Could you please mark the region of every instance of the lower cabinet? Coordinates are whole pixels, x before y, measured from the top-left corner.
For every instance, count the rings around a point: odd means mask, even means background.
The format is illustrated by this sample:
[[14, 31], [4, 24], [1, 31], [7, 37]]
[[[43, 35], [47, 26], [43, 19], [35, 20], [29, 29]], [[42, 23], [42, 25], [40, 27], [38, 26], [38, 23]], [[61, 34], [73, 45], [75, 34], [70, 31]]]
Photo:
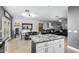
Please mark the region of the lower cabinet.
[[49, 47], [44, 47], [36, 49], [36, 53], [53, 53], [53, 46]]
[[54, 44], [54, 53], [64, 53], [64, 46], [58, 43]]
[[[64, 53], [64, 39], [60, 39], [62, 40], [59, 40], [59, 42], [54, 43], [54, 53]], [[54, 40], [54, 42], [55, 42], [55, 41]]]
[[59, 39], [61, 40], [55, 40], [51, 42], [51, 41], [46, 43], [45, 41], [45, 45], [43, 42], [43, 44], [41, 43], [37, 44], [36, 51], [36, 53], [64, 53], [64, 39]]

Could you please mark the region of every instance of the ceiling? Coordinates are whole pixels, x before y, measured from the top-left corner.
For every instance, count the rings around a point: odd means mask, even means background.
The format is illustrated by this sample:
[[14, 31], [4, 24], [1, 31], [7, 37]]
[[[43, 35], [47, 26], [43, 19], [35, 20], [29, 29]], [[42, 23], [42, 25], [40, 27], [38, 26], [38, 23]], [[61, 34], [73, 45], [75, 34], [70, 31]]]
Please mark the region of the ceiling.
[[[48, 19], [52, 20], [55, 19], [56, 16], [59, 16], [59, 18], [64, 17], [62, 18], [67, 18], [67, 7], [65, 6], [4, 6], [4, 7], [14, 18], [17, 17], [23, 17], [22, 15], [23, 12], [24, 14], [25, 10], [26, 9], [30, 11], [30, 13], [34, 13], [34, 14], [38, 16], [36, 18], [44, 20], [48, 20]], [[26, 17], [24, 17], [24, 18], [28, 18]], [[33, 17], [28, 17], [30, 18], [31, 18]]]

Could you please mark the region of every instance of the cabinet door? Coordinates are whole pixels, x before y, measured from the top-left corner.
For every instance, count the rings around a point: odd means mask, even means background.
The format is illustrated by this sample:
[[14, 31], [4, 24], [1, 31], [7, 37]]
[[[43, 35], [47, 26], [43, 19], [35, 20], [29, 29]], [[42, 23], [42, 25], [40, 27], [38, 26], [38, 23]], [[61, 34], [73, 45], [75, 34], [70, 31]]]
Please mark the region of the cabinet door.
[[48, 51], [48, 53], [53, 53], [54, 52], [53, 49], [54, 51], [53, 47], [55, 46], [51, 45], [53, 46], [49, 46]]
[[38, 48], [36, 51], [36, 53], [53, 53], [53, 46], [48, 46], [50, 47]]
[[54, 42], [52, 41], [50, 41], [50, 43], [48, 51], [49, 53], [53, 53], [54, 51]]
[[61, 41], [60, 39], [60, 41], [54, 44], [54, 53], [64, 53], [64, 41]]

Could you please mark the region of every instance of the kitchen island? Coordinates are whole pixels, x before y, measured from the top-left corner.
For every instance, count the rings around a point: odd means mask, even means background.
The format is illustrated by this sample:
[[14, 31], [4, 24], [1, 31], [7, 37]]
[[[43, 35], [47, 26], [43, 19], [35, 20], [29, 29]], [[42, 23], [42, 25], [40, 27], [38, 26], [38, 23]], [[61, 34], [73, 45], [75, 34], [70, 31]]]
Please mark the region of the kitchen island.
[[52, 34], [46, 34], [44, 35], [37, 35], [31, 36], [32, 42], [32, 53], [64, 53], [64, 41], [65, 37], [63, 36], [56, 35]]

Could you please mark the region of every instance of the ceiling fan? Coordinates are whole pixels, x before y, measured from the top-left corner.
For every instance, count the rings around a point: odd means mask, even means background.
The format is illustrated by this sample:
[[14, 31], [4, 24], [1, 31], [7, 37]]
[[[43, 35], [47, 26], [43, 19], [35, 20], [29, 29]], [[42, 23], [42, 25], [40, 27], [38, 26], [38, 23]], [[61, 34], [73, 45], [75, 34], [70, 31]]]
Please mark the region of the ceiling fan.
[[29, 12], [31, 11], [27, 9], [25, 9], [26, 14], [28, 14], [28, 16], [31, 16]]

